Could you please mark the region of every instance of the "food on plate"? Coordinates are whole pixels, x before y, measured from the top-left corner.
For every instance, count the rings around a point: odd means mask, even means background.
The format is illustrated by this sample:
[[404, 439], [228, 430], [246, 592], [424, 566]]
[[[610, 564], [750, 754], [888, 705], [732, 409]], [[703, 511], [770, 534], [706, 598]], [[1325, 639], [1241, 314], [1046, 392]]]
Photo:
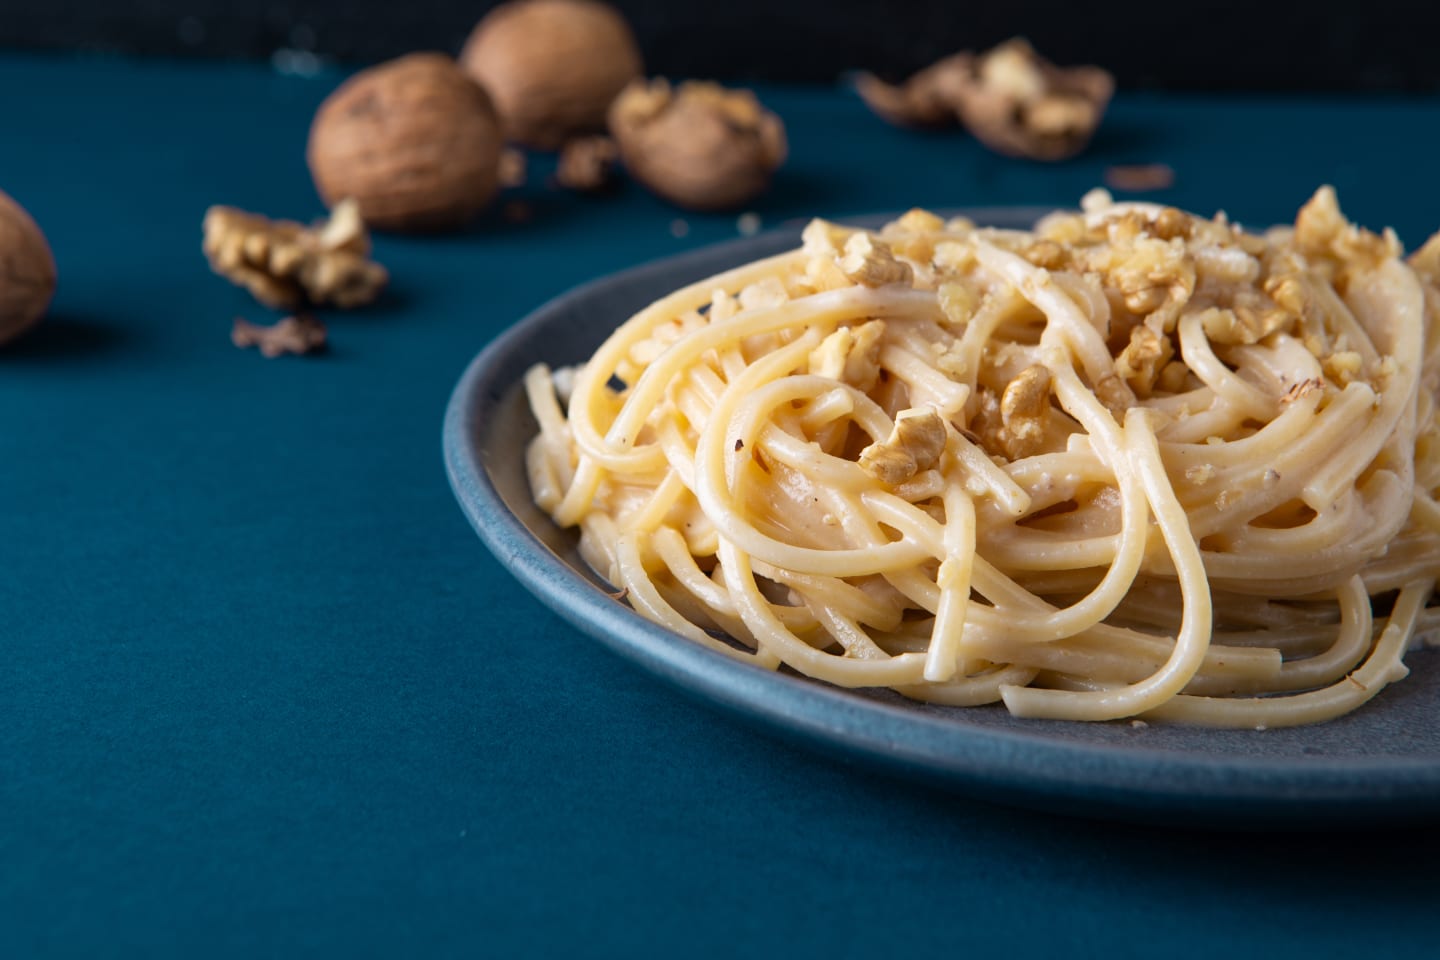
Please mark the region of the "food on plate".
[[526, 460], [535, 501], [563, 527], [578, 527], [582, 554], [644, 616], [718, 652], [847, 687], [889, 687], [918, 700], [964, 706], [1000, 701], [1019, 717], [1097, 720], [1144, 717], [1218, 726], [1272, 727], [1328, 720], [1358, 707], [1407, 674], [1404, 655], [1440, 622], [1430, 604], [1440, 565], [1440, 331], [1440, 238], [1404, 261], [1397, 237], [1352, 226], [1323, 187], [1288, 226], [1259, 234], [1155, 204], [1116, 204], [1100, 190], [1027, 231], [995, 230], [914, 210], [875, 233], [814, 220], [800, 248], [694, 283], [632, 316], [580, 367], [530, 370], [524, 383], [540, 429]]

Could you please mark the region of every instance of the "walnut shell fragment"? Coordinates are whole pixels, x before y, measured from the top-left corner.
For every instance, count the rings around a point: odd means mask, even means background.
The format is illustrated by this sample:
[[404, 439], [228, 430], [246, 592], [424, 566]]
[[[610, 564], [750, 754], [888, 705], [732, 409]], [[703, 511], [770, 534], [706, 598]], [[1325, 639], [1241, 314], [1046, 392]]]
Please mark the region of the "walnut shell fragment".
[[347, 199], [336, 206], [329, 220], [311, 227], [292, 221], [272, 220], [231, 207], [211, 206], [204, 219], [202, 247], [214, 271], [246, 289], [262, 303], [275, 308], [293, 308], [304, 305], [333, 305], [345, 309], [373, 302], [389, 280], [385, 268], [369, 259], [370, 241], [356, 203]]
[[231, 341], [238, 348], [258, 347], [264, 357], [272, 359], [284, 354], [305, 355], [323, 350], [327, 342], [327, 332], [325, 326], [313, 316], [304, 313], [287, 317], [272, 326], [256, 325], [237, 317], [232, 328]]
[[423, 231], [460, 227], [487, 206], [497, 192], [502, 141], [499, 121], [488, 95], [449, 57], [436, 53], [416, 53], [361, 71], [336, 89], [320, 106], [311, 125], [307, 157], [317, 190], [329, 206], [354, 197], [367, 224], [378, 230]]
[[5, 193], [0, 192], [0, 345], [10, 341], [31, 327], [42, 318], [56, 289], [57, 275], [55, 261], [42, 231], [26, 211]]
[[777, 116], [764, 108], [749, 90], [728, 90], [714, 83], [687, 82], [674, 89], [664, 80], [633, 82], [613, 103], [608, 120], [625, 166], [633, 177], [662, 198], [682, 207], [698, 210], [717, 210], [737, 207], [762, 193], [787, 154], [784, 126]]
[[1115, 89], [1110, 73], [1094, 65], [1061, 69], [1043, 58], [1024, 40], [1016, 37], [979, 56], [966, 51], [945, 58], [899, 85], [891, 85], [865, 74], [857, 83], [857, 90], [869, 107], [886, 120], [904, 126], [941, 126], [957, 117], [970, 133], [991, 149], [1006, 155], [1048, 161], [1064, 160], [1084, 150], [1098, 127]]
[[492, 96], [507, 139], [535, 149], [554, 150], [575, 136], [604, 130], [608, 106], [626, 85], [643, 74], [640, 50], [628, 23], [614, 7], [596, 0], [517, 0], [497, 6], [476, 25], [460, 57], [465, 70]]

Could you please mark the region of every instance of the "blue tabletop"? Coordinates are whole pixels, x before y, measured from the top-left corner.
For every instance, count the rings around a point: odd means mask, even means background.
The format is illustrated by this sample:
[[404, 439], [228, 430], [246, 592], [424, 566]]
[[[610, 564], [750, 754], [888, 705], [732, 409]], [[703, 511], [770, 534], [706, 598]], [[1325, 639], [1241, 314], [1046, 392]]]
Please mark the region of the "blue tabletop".
[[[1230, 836], [1099, 823], [1002, 809], [879, 775], [779, 743], [667, 688], [574, 633], [522, 591], [473, 536], [447, 488], [438, 441], [445, 400], [466, 362], [494, 335], [543, 301], [578, 283], [656, 257], [736, 235], [736, 216], [679, 214], [630, 185], [603, 199], [525, 188], [531, 219], [515, 224], [494, 213], [459, 237], [380, 239], [376, 253], [395, 281], [376, 307], [330, 318], [332, 348], [324, 357], [267, 361], [228, 342], [234, 316], [270, 323], [269, 314], [209, 271], [199, 250], [199, 220], [213, 202], [308, 220], [322, 212], [303, 163], [308, 118], [339, 76], [283, 77], [262, 66], [7, 57], [0, 59], [0, 183], [40, 221], [55, 251], [61, 283], [48, 321], [0, 354], [0, 932], [7, 955], [145, 956], [641, 954], [787, 952], [805, 955], [1143, 955], [1423, 953], [1433, 942], [1433, 893], [1394, 865], [1440, 856], [1435, 832]], [[766, 222], [927, 206], [1073, 203], [1115, 163], [1169, 163], [1177, 180], [1156, 199], [1259, 224], [1288, 219], [1320, 182], [1335, 183], [1348, 213], [1416, 245], [1440, 219], [1434, 176], [1440, 101], [1120, 97], [1091, 153], [1059, 167], [999, 159], [959, 133], [919, 135], [884, 126], [841, 90], [762, 89], [789, 129], [793, 155], [771, 193], [753, 206]]]

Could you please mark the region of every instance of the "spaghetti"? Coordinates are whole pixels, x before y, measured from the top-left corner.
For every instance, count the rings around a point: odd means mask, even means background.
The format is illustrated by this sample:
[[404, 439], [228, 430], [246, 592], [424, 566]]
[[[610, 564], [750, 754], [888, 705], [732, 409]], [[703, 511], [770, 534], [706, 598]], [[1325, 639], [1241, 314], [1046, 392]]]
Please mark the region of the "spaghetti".
[[1440, 239], [1403, 262], [1397, 240], [1349, 225], [1326, 187], [1301, 209], [1294, 226], [1256, 236], [1228, 222], [1091, 194], [1079, 214], [1054, 214], [1029, 231], [993, 230], [915, 210], [875, 233], [813, 221], [800, 249], [738, 268], [673, 293], [629, 319], [579, 368], [532, 368], [524, 383], [540, 428], [526, 459], [535, 501], [561, 525], [579, 527], [582, 555], [648, 618], [718, 652], [847, 687], [891, 687], [908, 697], [958, 706], [1001, 701], [1016, 716], [1086, 720], [1151, 717], [1215, 726], [1270, 727], [1318, 722], [1352, 710], [1407, 673], [1403, 655], [1440, 621], [1430, 604], [1440, 572]]

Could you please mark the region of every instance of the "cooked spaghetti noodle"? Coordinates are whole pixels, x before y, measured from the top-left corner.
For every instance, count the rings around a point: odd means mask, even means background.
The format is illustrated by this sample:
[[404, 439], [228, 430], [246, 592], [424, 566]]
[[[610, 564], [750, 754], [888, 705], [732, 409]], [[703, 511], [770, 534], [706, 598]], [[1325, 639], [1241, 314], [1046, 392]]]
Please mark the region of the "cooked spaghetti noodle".
[[1440, 239], [1404, 262], [1394, 233], [1372, 234], [1346, 223], [1328, 187], [1301, 209], [1294, 227], [1255, 236], [1227, 222], [1091, 194], [1081, 214], [1056, 214], [1029, 231], [997, 231], [915, 210], [874, 234], [815, 220], [798, 250], [740, 267], [669, 295], [628, 320], [578, 369], [531, 369], [525, 386], [540, 429], [527, 458], [534, 499], [562, 526], [579, 526], [582, 555], [645, 616], [715, 651], [848, 687], [890, 687], [909, 697], [959, 706], [1001, 701], [1017, 716], [1087, 720], [1152, 717], [1217, 726], [1269, 727], [1317, 722], [1351, 711], [1406, 674], [1405, 652], [1440, 619], [1429, 607], [1440, 567], [1440, 334]]

